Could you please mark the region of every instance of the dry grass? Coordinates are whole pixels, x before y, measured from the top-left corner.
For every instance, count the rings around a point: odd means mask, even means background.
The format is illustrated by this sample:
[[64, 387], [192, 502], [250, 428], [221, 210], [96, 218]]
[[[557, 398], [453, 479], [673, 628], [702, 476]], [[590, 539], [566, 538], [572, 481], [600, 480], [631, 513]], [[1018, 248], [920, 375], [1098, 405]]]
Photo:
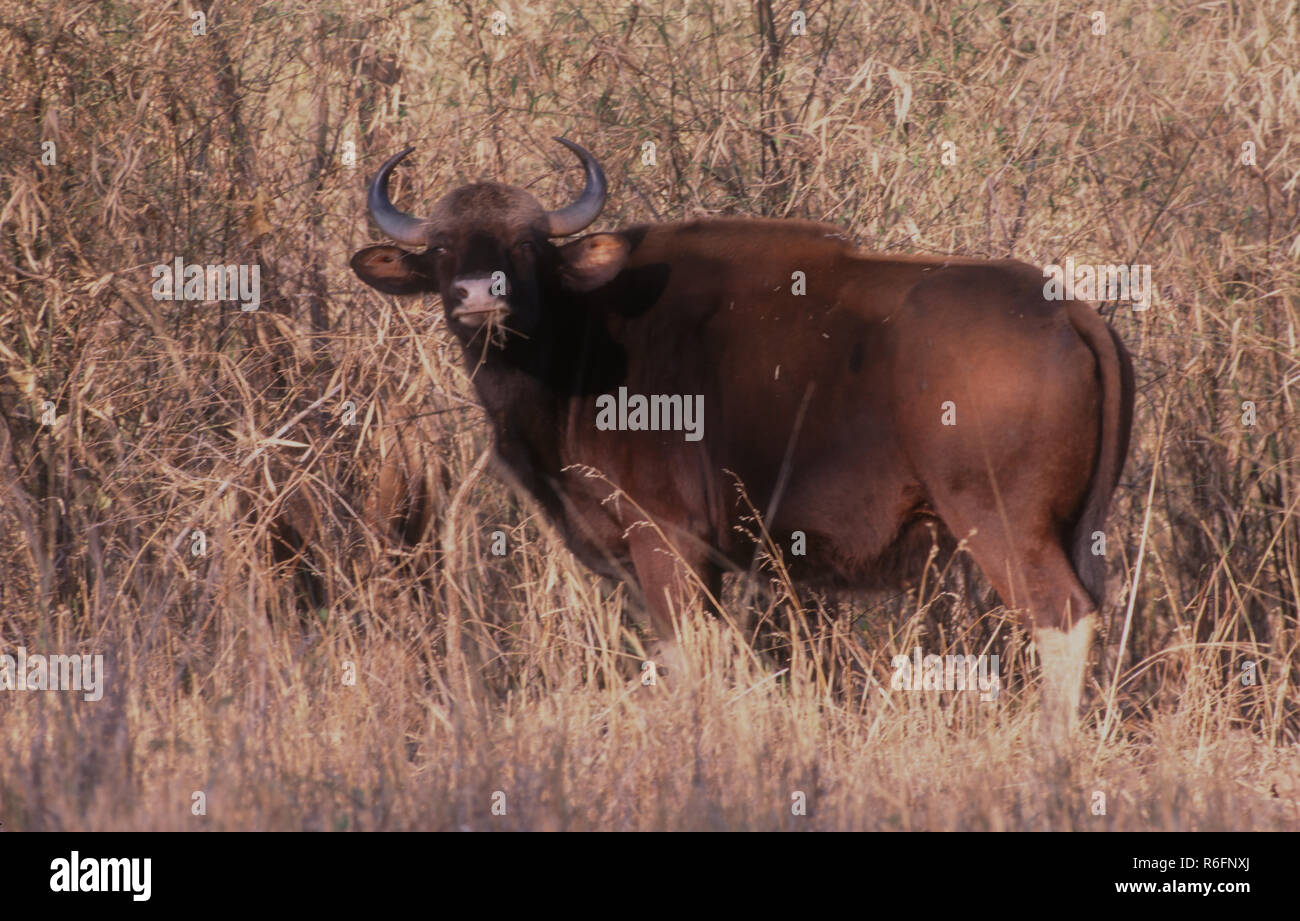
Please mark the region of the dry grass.
[[[7, 828], [1264, 829], [1300, 826], [1300, 475], [1295, 387], [1300, 383], [1300, 20], [1294, 0], [1207, 4], [1106, 3], [1107, 35], [1075, 8], [1038, 3], [808, 2], [806, 36], [789, 34], [795, 4], [728, 0], [503, 2], [508, 34], [493, 35], [488, 8], [464, 3], [223, 3], [194, 37], [187, 3], [0, 3], [0, 649], [106, 655], [108, 690], [94, 705], [68, 694], [0, 693], [0, 818]], [[732, 585], [724, 621], [689, 614], [684, 625], [694, 676], [669, 688], [638, 683], [641, 638], [624, 615], [627, 589], [596, 581], [480, 464], [487, 434], [434, 303], [398, 302], [361, 286], [346, 258], [374, 236], [364, 216], [364, 179], [394, 149], [418, 145], [393, 194], [415, 211], [454, 184], [486, 175], [530, 188], [545, 203], [563, 202], [580, 179], [552, 134], [574, 137], [604, 160], [614, 192], [598, 227], [719, 211], [832, 220], [871, 249], [1152, 265], [1159, 300], [1148, 312], [1104, 306], [1137, 361], [1139, 391], [1134, 445], [1110, 523], [1111, 603], [1089, 682], [1086, 739], [1068, 763], [1045, 758], [1035, 740], [1034, 663], [1011, 619], [950, 572], [907, 595], [827, 600], [782, 583], [749, 606]], [[888, 692], [891, 656], [919, 645], [929, 652], [998, 651], [1009, 686], [994, 704], [967, 695]], [[261, 264], [263, 309], [152, 300], [149, 267], [180, 255], [188, 262]], [[425, 490], [431, 515], [415, 547], [375, 524], [384, 474]], [[1238, 681], [1244, 661], [1258, 662], [1258, 685]], [[206, 556], [190, 554], [193, 528], [206, 533]], [[507, 533], [505, 558], [488, 550], [495, 530]], [[207, 816], [191, 815], [192, 792], [207, 794]], [[57, 163], [41, 164], [42, 141], [57, 144]], [[1245, 400], [1257, 404], [1257, 425], [1241, 424]], [[344, 400], [358, 407], [356, 425], [341, 424]], [[806, 794], [807, 816], [792, 815], [793, 793]]]

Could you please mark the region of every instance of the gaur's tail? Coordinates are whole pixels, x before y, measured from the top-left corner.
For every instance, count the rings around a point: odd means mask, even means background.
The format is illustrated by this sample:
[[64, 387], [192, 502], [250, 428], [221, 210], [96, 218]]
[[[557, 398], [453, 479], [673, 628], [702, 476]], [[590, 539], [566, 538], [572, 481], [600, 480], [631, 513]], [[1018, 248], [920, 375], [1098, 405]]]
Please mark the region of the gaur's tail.
[[1068, 305], [1070, 321], [1096, 356], [1102, 392], [1100, 443], [1096, 462], [1082, 511], [1074, 527], [1069, 547], [1072, 563], [1080, 581], [1099, 607], [1105, 602], [1104, 587], [1106, 571], [1106, 557], [1093, 554], [1094, 532], [1103, 531], [1111, 498], [1125, 462], [1129, 444], [1134, 405], [1134, 374], [1129, 354], [1113, 330], [1087, 302], [1071, 301]]

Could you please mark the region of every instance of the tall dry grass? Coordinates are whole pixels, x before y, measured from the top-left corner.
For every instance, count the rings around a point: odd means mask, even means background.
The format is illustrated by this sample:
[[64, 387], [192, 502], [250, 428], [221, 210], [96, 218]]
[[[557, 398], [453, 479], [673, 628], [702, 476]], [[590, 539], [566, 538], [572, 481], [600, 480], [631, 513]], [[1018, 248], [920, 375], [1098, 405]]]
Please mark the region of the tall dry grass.
[[[1298, 624], [1300, 553], [1296, 329], [1300, 311], [1300, 23], [1295, 0], [1213, 4], [1106, 3], [1104, 36], [1081, 10], [1060, 4], [571, 0], [499, 4], [507, 31], [495, 35], [493, 10], [472, 3], [0, 3], [0, 649], [105, 655], [107, 694], [94, 705], [70, 694], [0, 693], [0, 819], [7, 828], [1265, 829], [1300, 823]], [[1149, 311], [1103, 306], [1135, 357], [1139, 385], [1134, 444], [1108, 529], [1111, 601], [1089, 679], [1085, 741], [1068, 763], [1046, 759], [1034, 739], [1034, 663], [1024, 635], [968, 571], [933, 572], [918, 592], [828, 599], [785, 584], [774, 561], [750, 604], [730, 585], [721, 621], [692, 612], [683, 624], [692, 677], [669, 688], [639, 683], [643, 637], [630, 625], [628, 589], [599, 581], [572, 560], [534, 512], [483, 472], [487, 433], [435, 302], [399, 302], [363, 287], [346, 268], [348, 255], [370, 240], [363, 185], [379, 161], [407, 143], [419, 147], [393, 193], [415, 211], [458, 183], [486, 176], [527, 187], [545, 203], [565, 202], [580, 180], [554, 134], [575, 138], [603, 159], [614, 192], [598, 227], [716, 212], [834, 221], [872, 250], [1152, 265], [1159, 299]], [[998, 652], [1008, 687], [992, 705], [966, 695], [889, 692], [890, 658], [920, 645], [928, 652]], [[149, 268], [180, 255], [188, 262], [261, 264], [263, 307], [153, 301]], [[206, 816], [191, 814], [193, 792], [207, 795]], [[509, 554], [489, 552], [499, 529]]]

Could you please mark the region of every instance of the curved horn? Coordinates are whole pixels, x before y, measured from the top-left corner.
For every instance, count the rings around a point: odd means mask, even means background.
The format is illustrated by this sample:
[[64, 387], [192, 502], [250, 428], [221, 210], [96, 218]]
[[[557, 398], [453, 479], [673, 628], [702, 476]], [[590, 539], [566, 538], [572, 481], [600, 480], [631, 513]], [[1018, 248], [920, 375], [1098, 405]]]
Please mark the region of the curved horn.
[[389, 175], [394, 166], [413, 151], [413, 146], [391, 157], [382, 165], [369, 186], [367, 201], [368, 208], [376, 223], [383, 232], [397, 241], [411, 245], [420, 245], [426, 243], [425, 222], [396, 208], [389, 199], [388, 190]]
[[547, 212], [546, 235], [552, 237], [567, 236], [578, 232], [593, 222], [602, 210], [607, 194], [607, 182], [600, 164], [589, 152], [579, 145], [561, 137], [553, 138], [568, 148], [582, 161], [586, 175], [586, 186], [578, 199], [564, 208]]

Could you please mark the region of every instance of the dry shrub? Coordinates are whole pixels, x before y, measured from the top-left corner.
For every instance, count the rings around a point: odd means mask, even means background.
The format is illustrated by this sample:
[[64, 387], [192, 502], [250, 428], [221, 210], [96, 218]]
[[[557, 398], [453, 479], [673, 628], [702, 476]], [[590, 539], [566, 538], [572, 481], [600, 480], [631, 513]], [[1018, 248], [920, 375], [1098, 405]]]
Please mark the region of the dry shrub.
[[[0, 1], [0, 558], [0, 648], [105, 654], [108, 691], [95, 705], [66, 694], [0, 694], [0, 818], [11, 828], [526, 828], [1175, 829], [1295, 827], [1300, 811], [1296, 684], [1300, 543], [1296, 408], [1300, 142], [1300, 40], [1293, 4], [1107, 4], [1104, 36], [1084, 12], [1007, 4], [588, 0], [503, 5], [505, 35], [472, 3], [253, 2], [213, 5], [198, 37], [188, 3], [67, 2], [44, 9]], [[576, 138], [604, 160], [614, 192], [600, 226], [724, 212], [832, 221], [872, 250], [1152, 265], [1158, 296], [1150, 310], [1102, 306], [1136, 357], [1139, 387], [1134, 443], [1108, 532], [1112, 587], [1105, 643], [1090, 679], [1088, 742], [1068, 764], [1045, 761], [1033, 740], [1033, 660], [1024, 638], [960, 562], [908, 595], [826, 599], [783, 583], [775, 559], [752, 600], [732, 585], [722, 621], [691, 612], [683, 625], [696, 672], [671, 689], [640, 684], [642, 638], [624, 615], [630, 596], [576, 565], [532, 510], [483, 472], [487, 433], [434, 302], [398, 302], [359, 285], [346, 259], [369, 239], [363, 183], [378, 162], [407, 143], [419, 147], [393, 191], [415, 211], [457, 183], [485, 176], [527, 187], [547, 204], [568, 200], [580, 179], [553, 134]], [[1007, 682], [997, 704], [958, 694], [889, 694], [890, 657], [919, 645], [937, 653], [999, 653]], [[150, 268], [180, 256], [188, 262], [261, 265], [262, 307], [153, 300]], [[207, 816], [190, 814], [192, 792], [207, 793]], [[507, 815], [490, 814], [493, 792], [506, 793]], [[488, 549], [500, 529], [509, 554]]]

